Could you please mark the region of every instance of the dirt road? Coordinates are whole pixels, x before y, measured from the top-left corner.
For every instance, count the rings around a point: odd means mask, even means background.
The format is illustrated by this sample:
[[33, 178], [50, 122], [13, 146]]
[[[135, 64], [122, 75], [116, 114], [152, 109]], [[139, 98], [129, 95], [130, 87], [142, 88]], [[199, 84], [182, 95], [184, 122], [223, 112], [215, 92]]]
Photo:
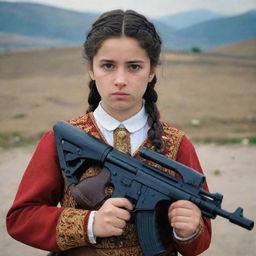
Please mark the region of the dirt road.
[[[204, 169], [212, 192], [219, 192], [224, 194], [223, 208], [232, 212], [238, 206], [242, 206], [246, 217], [256, 220], [255, 180], [256, 176], [255, 168], [256, 164], [256, 146], [226, 146], [204, 145], [195, 145]], [[1, 228], [0, 232], [1, 236], [0, 243], [1, 250], [0, 255], [7, 256], [35, 256], [46, 255], [46, 252], [35, 249], [15, 241], [6, 233], [5, 226], [5, 215], [13, 200], [20, 180], [33, 151], [33, 146], [29, 147], [0, 151], [0, 168], [1, 178], [0, 183], [1, 205], [0, 214]], [[256, 236], [256, 228], [252, 231], [248, 231], [230, 223], [225, 219], [218, 217], [213, 223], [213, 237], [210, 249], [202, 255], [205, 256], [250, 256], [254, 255]]]

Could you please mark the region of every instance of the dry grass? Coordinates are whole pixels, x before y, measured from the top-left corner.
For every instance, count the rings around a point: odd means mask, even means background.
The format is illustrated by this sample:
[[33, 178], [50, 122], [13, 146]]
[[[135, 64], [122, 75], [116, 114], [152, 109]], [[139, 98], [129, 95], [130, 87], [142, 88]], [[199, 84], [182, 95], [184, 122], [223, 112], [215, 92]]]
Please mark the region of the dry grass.
[[[159, 105], [163, 118], [179, 128], [183, 129], [192, 139], [209, 140], [256, 137], [256, 105], [255, 101], [256, 91], [255, 83], [256, 79], [256, 59], [252, 59], [206, 54], [170, 53], [163, 53], [162, 64], [159, 69], [157, 90], [159, 94]], [[0, 80], [1, 84], [0, 103], [0, 119], [1, 123], [0, 134], [15, 132], [25, 136], [31, 136], [49, 130], [55, 122], [62, 119], [68, 119], [83, 114], [87, 106], [87, 86], [88, 78], [86, 74], [86, 67], [82, 55], [82, 48], [65, 48], [61, 49], [38, 50], [0, 53]]]
[[248, 39], [250, 40], [245, 40], [237, 42], [233, 44], [228, 44], [217, 48], [213, 50], [212, 49], [212, 53], [237, 56], [249, 58], [256, 58], [256, 39]]

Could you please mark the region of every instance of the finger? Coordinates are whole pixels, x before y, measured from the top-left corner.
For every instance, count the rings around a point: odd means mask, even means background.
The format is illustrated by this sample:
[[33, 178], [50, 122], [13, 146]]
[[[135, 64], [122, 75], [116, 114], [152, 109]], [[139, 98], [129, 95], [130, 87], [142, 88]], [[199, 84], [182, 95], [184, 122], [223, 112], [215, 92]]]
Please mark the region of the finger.
[[128, 210], [133, 210], [133, 206], [130, 201], [126, 198], [112, 198], [108, 199], [112, 204], [113, 205], [117, 207], [122, 207], [127, 209]]
[[191, 208], [185, 203], [187, 201], [183, 200], [178, 200], [180, 201], [177, 201], [171, 204], [169, 208], [169, 211], [172, 211], [177, 208], [186, 208], [184, 209], [189, 208], [187, 209]]
[[175, 230], [179, 232], [180, 231], [186, 231], [192, 229], [188, 223], [176, 222], [178, 223], [172, 223], [171, 225]]
[[177, 201], [171, 205], [173, 210], [173, 208], [179, 208], [192, 209], [198, 206], [195, 205], [195, 204], [187, 200], [179, 200]]
[[117, 208], [116, 211], [116, 217], [120, 218], [121, 219], [126, 221], [130, 220], [131, 216], [131, 214], [126, 210], [121, 208]]
[[118, 218], [115, 218], [113, 221], [113, 225], [115, 228], [124, 229], [126, 225], [126, 221], [123, 220]]
[[197, 226], [198, 227], [200, 220], [199, 218], [193, 216], [193, 217], [180, 216], [176, 216], [170, 219], [169, 218], [170, 224], [170, 225], [176, 229], [182, 229], [186, 228], [187, 230], [191, 232], [195, 230], [196, 230]]
[[169, 206], [168, 214], [169, 216], [173, 216], [173, 214], [182, 214], [181, 211], [184, 211], [184, 214], [187, 215], [196, 215], [201, 216], [201, 211], [196, 205], [191, 202], [185, 200], [181, 200], [176, 202], [170, 207]]
[[171, 217], [171, 219], [177, 216], [180, 216], [189, 217], [193, 216], [193, 211], [191, 209], [183, 208], [175, 208], [169, 212], [168, 215], [170, 219]]
[[184, 216], [176, 216], [172, 218], [171, 219], [171, 223], [190, 223], [191, 222], [191, 218]]
[[111, 231], [111, 236], [119, 236], [123, 234], [124, 233], [124, 229], [118, 228], [113, 228], [112, 233]]

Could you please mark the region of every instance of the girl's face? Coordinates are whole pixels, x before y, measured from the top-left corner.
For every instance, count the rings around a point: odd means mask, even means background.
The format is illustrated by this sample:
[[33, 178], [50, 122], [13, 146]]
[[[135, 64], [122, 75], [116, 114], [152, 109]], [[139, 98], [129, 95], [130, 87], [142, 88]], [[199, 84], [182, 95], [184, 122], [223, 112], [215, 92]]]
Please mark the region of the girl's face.
[[91, 79], [95, 80], [97, 89], [101, 97], [102, 103], [104, 110], [119, 121], [123, 121], [135, 114], [142, 108], [142, 98], [146, 90], [148, 82], [152, 80], [155, 74], [155, 68], [151, 68], [150, 60], [146, 51], [141, 47], [136, 39], [125, 37], [121, 37], [119, 38], [111, 38], [104, 41], [93, 59], [93, 63], [89, 67], [89, 74]]

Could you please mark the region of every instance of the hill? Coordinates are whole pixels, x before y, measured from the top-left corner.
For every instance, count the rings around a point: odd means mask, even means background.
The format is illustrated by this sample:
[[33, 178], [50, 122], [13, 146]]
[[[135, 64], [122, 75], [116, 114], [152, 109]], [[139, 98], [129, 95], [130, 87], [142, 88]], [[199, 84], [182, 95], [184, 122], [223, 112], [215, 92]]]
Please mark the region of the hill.
[[251, 11], [240, 15], [216, 19], [195, 25], [178, 31], [177, 34], [181, 37], [187, 37], [190, 43], [203, 48], [211, 48], [222, 45], [230, 43], [237, 41], [256, 38], [256, 11]]
[[48, 38], [51, 40], [62, 40], [71, 43], [79, 44], [83, 42], [86, 31], [88, 30], [92, 23], [98, 15], [91, 13], [82, 13], [48, 6], [40, 4], [28, 3], [20, 3], [0, 2], [0, 33], [17, 34], [30, 37], [39, 38]]
[[[0, 1], [0, 49], [4, 50], [8, 50], [16, 48], [55, 47], [63, 46], [80, 45], [83, 43], [86, 33], [98, 15], [95, 13], [84, 13], [52, 7], [40, 4], [26, 3], [15, 3]], [[173, 16], [156, 19], [152, 19], [156, 26], [163, 40], [164, 49], [171, 50], [189, 50], [196, 45], [204, 50], [208, 50], [226, 44], [238, 41], [256, 38], [256, 17], [255, 10], [247, 13], [231, 17], [222, 17], [218, 14], [210, 12], [206, 10], [194, 10], [196, 11], [181, 13]], [[182, 29], [177, 29], [177, 27], [183, 27], [190, 26]], [[20, 37], [20, 43], [16, 38]], [[196, 25], [190, 25], [196, 23]]]
[[252, 39], [250, 40], [246, 40], [237, 42], [230, 44], [224, 45], [220, 47], [218, 47], [208, 52], [212, 53], [217, 54], [234, 56], [250, 58], [256, 58], [256, 39]]
[[56, 39], [28, 36], [23, 35], [6, 33], [1, 33], [0, 31], [0, 51], [6, 51], [14, 49], [35, 48], [39, 48], [58, 47], [72, 45], [73, 43], [69, 41], [61, 39]]
[[199, 10], [196, 10], [183, 12], [175, 14], [169, 15], [159, 18], [159, 22], [160, 21], [178, 30], [179, 29], [183, 29], [183, 28], [192, 26], [198, 23], [200, 23], [214, 19], [216, 19], [224, 16], [224, 15], [207, 10], [203, 9]]

